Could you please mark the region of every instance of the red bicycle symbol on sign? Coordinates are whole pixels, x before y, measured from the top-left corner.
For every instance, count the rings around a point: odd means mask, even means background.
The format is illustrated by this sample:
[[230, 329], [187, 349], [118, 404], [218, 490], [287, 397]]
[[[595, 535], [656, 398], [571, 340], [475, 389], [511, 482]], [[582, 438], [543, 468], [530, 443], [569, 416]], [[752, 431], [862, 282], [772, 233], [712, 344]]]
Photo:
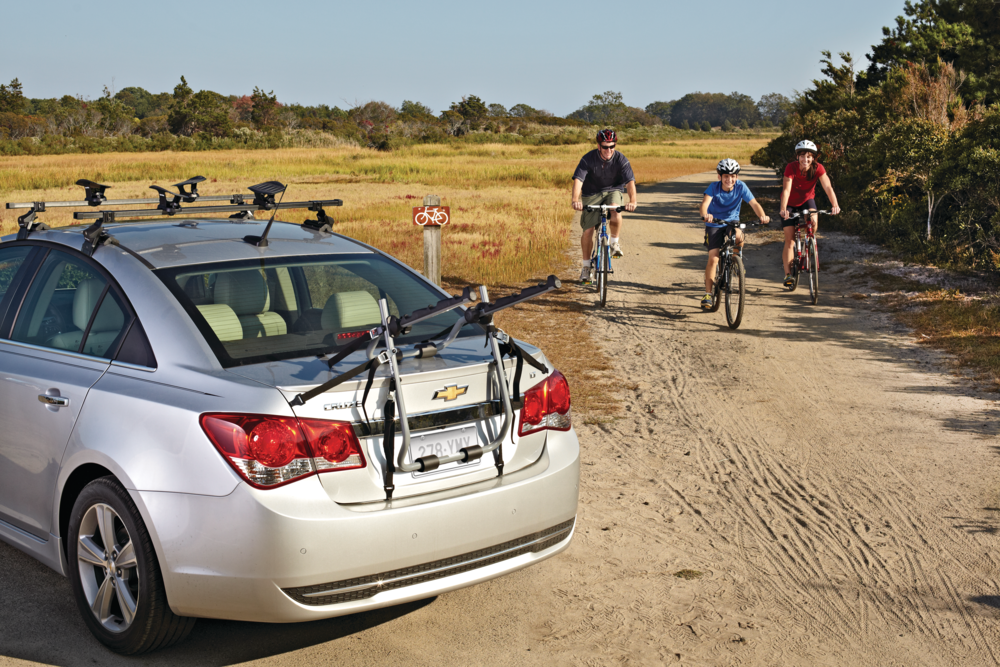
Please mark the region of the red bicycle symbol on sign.
[[449, 221], [449, 207], [445, 206], [424, 206], [413, 208], [413, 223], [420, 226], [441, 226], [446, 225]]

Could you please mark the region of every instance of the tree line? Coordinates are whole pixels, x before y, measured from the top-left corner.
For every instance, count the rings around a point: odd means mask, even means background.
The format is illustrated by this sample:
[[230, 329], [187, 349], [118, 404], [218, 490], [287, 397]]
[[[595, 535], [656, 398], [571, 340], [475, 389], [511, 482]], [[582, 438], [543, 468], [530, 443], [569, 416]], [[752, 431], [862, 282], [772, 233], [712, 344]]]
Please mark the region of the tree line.
[[18, 78], [0, 87], [0, 153], [41, 153], [116, 150], [189, 150], [238, 147], [275, 147], [287, 144], [289, 137], [302, 130], [318, 132], [364, 146], [385, 149], [411, 142], [437, 142], [474, 133], [501, 134], [522, 136], [544, 133], [548, 143], [574, 143], [588, 140], [583, 129], [598, 125], [622, 129], [671, 125], [684, 129], [709, 130], [714, 126], [730, 129], [768, 126], [780, 122], [789, 101], [776, 93], [754, 102], [749, 96], [694, 93], [672, 102], [655, 102], [642, 109], [625, 105], [621, 93], [610, 91], [593, 96], [589, 103], [564, 118], [521, 102], [508, 108], [469, 94], [437, 114], [419, 101], [404, 100], [398, 108], [381, 101], [371, 101], [345, 109], [323, 105], [309, 106], [279, 102], [273, 92], [257, 87], [248, 95], [223, 95], [210, 90], [194, 91], [183, 76], [171, 92], [153, 93], [136, 86], [114, 91], [105, 88], [102, 97], [92, 101], [68, 95], [59, 98], [39, 99], [25, 97]]
[[837, 62], [830, 52], [823, 52], [823, 77], [798, 96], [779, 136], [753, 156], [753, 163], [781, 169], [791, 160], [794, 144], [802, 139], [811, 139], [820, 147], [820, 159], [831, 175], [841, 204], [855, 213], [845, 217], [845, 228], [928, 261], [1000, 273], [1000, 15], [993, 0], [924, 0], [906, 4], [894, 27], [883, 27], [883, 40], [872, 47], [867, 68], [859, 68], [849, 53], [841, 53]]

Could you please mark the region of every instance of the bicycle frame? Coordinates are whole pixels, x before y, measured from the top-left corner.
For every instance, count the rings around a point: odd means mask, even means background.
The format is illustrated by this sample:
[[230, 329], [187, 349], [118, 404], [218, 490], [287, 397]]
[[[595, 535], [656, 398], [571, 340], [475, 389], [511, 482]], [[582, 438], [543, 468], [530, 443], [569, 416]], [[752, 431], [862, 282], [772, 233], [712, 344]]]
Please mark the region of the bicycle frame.
[[608, 232], [608, 218], [607, 214], [608, 210], [622, 211], [626, 207], [605, 204], [585, 206], [585, 210], [601, 212], [601, 222], [595, 230], [595, 235], [591, 258], [591, 264], [592, 270], [595, 275], [598, 288], [600, 305], [604, 308], [607, 298], [607, 286], [608, 276], [614, 273], [612, 266], [609, 247], [610, 239]]
[[733, 250], [735, 247], [735, 230], [738, 228], [745, 228], [745, 224], [741, 223], [727, 223], [728, 228], [722, 246], [720, 249], [719, 261], [716, 270], [716, 284], [712, 286], [717, 299], [721, 292], [729, 289], [731, 257], [735, 254]]
[[735, 238], [737, 229], [745, 229], [747, 224], [738, 222], [726, 222], [727, 227], [720, 251], [713, 288], [713, 302], [709, 312], [716, 312], [725, 300], [725, 311], [727, 323], [730, 329], [737, 329], [742, 321], [745, 304], [745, 270], [742, 260], [742, 252], [735, 252]]
[[[793, 246], [795, 254], [794, 259], [795, 266], [798, 271], [808, 271], [808, 259], [803, 251], [804, 243], [812, 238], [815, 243], [815, 234], [814, 227], [810, 213], [807, 217], [796, 223], [793, 238]], [[797, 217], [803, 217], [800, 212]]]
[[[615, 210], [619, 212], [625, 208], [622, 206], [617, 206], [602, 204], [588, 206], [584, 209], [594, 211], [601, 210], [601, 221], [595, 230], [595, 235], [591, 258], [592, 266], [597, 270], [602, 269], [600, 248], [609, 243], [607, 210]], [[613, 273], [609, 257], [608, 262], [607, 273]]]
[[812, 219], [812, 214], [830, 214], [825, 210], [807, 209], [788, 217], [790, 219], [801, 218], [795, 225], [793, 235], [793, 247], [794, 255], [789, 267], [792, 277], [790, 288], [793, 292], [797, 285], [800, 273], [808, 274], [811, 300], [814, 306], [817, 302], [819, 293], [819, 277], [818, 246], [815, 234], [815, 226]]

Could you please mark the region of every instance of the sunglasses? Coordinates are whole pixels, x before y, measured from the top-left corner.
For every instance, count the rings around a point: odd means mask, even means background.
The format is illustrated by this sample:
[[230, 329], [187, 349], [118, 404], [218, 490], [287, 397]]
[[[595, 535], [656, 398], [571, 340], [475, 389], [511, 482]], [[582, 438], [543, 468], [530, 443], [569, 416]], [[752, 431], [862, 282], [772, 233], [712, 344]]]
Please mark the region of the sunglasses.
[[601, 150], [612, 150], [615, 148], [616, 144], [612, 144], [610, 145], [600, 145]]

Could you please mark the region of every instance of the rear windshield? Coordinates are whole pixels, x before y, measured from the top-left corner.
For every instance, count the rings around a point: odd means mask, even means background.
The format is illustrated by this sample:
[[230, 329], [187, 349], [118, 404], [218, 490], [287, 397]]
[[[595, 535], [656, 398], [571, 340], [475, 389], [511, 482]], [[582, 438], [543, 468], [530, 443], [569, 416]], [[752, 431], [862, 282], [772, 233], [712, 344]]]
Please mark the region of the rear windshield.
[[[381, 322], [378, 300], [385, 297], [391, 315], [402, 316], [447, 298], [416, 274], [377, 254], [340, 254], [305, 258], [281, 258], [188, 266], [156, 271], [189, 313], [225, 367], [335, 352]], [[445, 334], [457, 320], [461, 309], [435, 316], [414, 326], [410, 333], [395, 340], [399, 345], [415, 343]], [[482, 334], [478, 326], [466, 326], [461, 335]]]

